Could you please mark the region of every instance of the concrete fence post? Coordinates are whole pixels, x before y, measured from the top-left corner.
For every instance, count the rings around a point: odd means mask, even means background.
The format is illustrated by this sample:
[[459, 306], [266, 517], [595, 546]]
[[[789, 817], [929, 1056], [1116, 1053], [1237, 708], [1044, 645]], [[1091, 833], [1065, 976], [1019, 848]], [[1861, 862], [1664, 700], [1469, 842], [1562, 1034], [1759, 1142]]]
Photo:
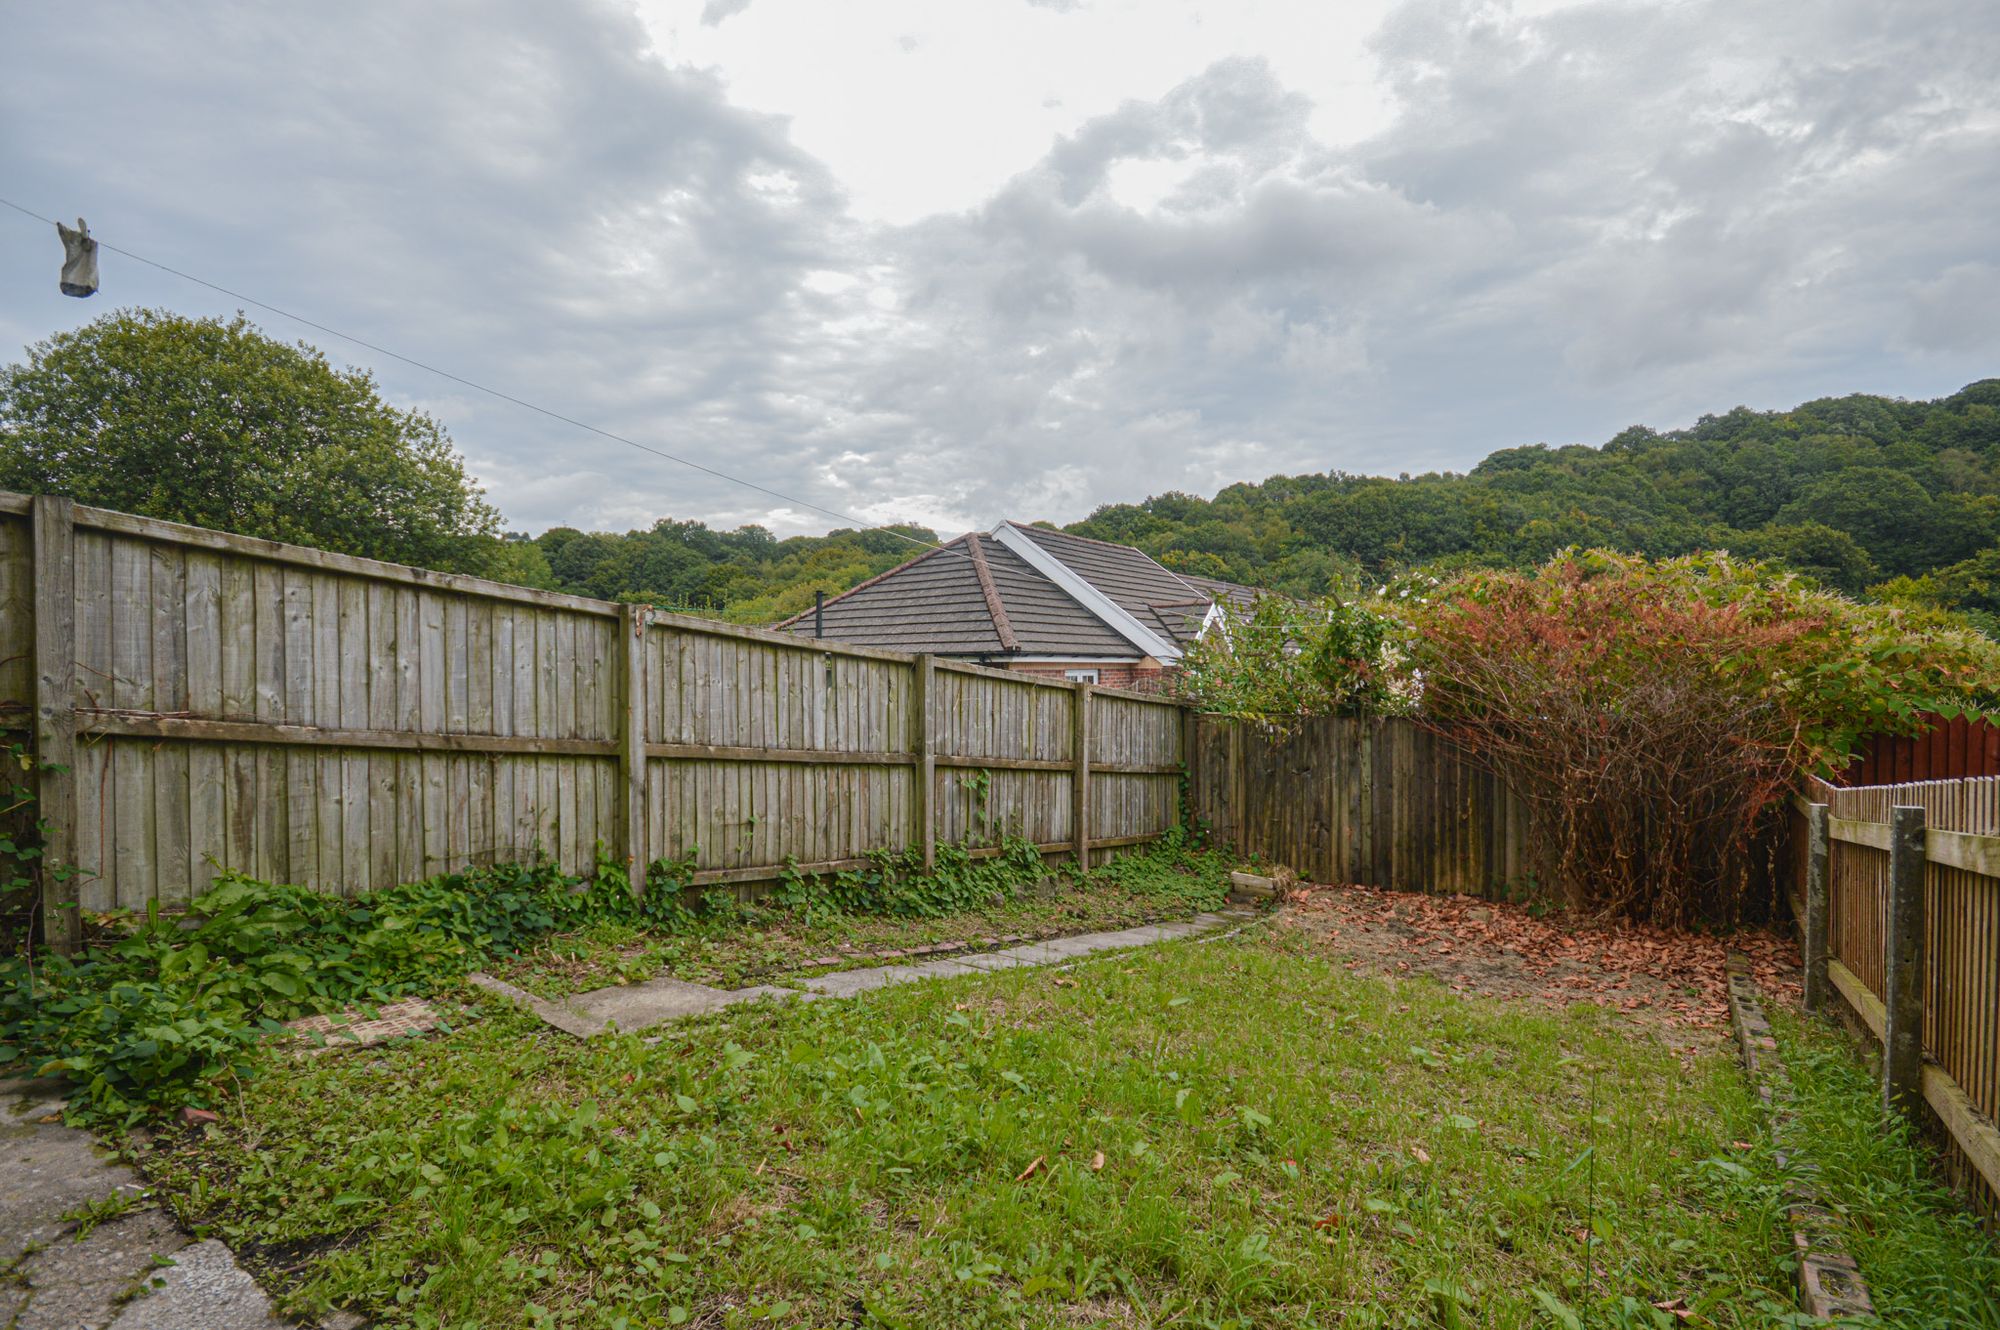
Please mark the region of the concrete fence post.
[[1926, 842], [1924, 808], [1899, 805], [1892, 810], [1889, 920], [1884, 1001], [1886, 1010], [1884, 1034], [1883, 1101], [1885, 1109], [1913, 1116], [1922, 1102], [1923, 987], [1925, 914], [1924, 901]]
[[1807, 808], [1808, 852], [1805, 891], [1805, 920], [1803, 1002], [1807, 1011], [1819, 1011], [1825, 1006], [1828, 994], [1830, 855], [1829, 826], [1829, 806], [1822, 803], [1812, 803]]

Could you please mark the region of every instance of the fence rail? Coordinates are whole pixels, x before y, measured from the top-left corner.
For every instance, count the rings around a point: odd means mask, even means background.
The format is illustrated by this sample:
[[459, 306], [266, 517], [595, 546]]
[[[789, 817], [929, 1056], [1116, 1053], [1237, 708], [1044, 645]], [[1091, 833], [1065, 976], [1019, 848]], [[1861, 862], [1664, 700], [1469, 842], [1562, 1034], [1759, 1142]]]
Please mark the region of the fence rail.
[[1304, 718], [1279, 735], [1248, 724], [1198, 716], [1190, 763], [1196, 814], [1241, 851], [1287, 865], [1310, 880], [1497, 896], [1522, 882], [1532, 871], [1527, 804], [1453, 744], [1403, 718]]
[[46, 771], [39, 792], [52, 861], [78, 870], [57, 936], [78, 928], [78, 910], [180, 905], [205, 888], [219, 867], [347, 894], [463, 866], [545, 854], [574, 872], [590, 869], [600, 845], [623, 861], [693, 856], [698, 884], [769, 880], [791, 863], [809, 872], [857, 865], [873, 851], [959, 840], [990, 848], [1006, 833], [1073, 855], [1150, 840], [1178, 822], [1185, 708], [1170, 700], [491, 583], [35, 498], [0, 494], [0, 727], [33, 730]]
[[2000, 1215], [2000, 1133], [1993, 1124], [2000, 1107], [2000, 778], [1985, 777], [1848, 788], [1814, 780], [1795, 806], [1799, 897], [1793, 902], [1804, 924], [1808, 1007], [1820, 1007], [1836, 997], [1883, 1046], [1884, 1102], [1921, 1117], [1926, 1108], [1947, 1141], [1947, 1169], [1978, 1199], [1990, 1218]]

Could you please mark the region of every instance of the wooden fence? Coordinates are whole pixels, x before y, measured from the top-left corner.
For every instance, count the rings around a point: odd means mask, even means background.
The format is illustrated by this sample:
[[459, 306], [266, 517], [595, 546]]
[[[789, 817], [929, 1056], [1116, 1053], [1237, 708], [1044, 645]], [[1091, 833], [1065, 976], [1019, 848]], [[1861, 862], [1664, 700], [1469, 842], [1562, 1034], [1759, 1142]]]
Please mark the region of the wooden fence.
[[1195, 814], [1242, 852], [1287, 865], [1308, 880], [1499, 896], [1525, 881], [1531, 870], [1527, 804], [1460, 749], [1410, 721], [1398, 718], [1308, 718], [1277, 737], [1249, 724], [1199, 717], [1191, 765]]
[[1931, 716], [1924, 732], [1917, 735], [1878, 735], [1866, 740], [1837, 783], [1847, 786], [1906, 784], [1917, 782], [2000, 775], [2000, 726], [1980, 718]]
[[[867, 649], [424, 571], [36, 498], [0, 495], [0, 721], [33, 732], [44, 762], [40, 812], [50, 822], [49, 861], [77, 869], [72, 896], [84, 911], [185, 904], [223, 867], [336, 893], [360, 892], [466, 865], [547, 855], [571, 871], [588, 871], [600, 845], [620, 861], [694, 856], [697, 884], [769, 880], [791, 862], [810, 872], [858, 865], [870, 851], [948, 840], [991, 846], [1006, 832], [1070, 854], [1146, 842], [1178, 822], [1186, 710], [1159, 697], [1044, 680], [933, 658]], [[72, 907], [51, 920], [60, 939], [80, 924]]]
[[1911, 1112], [1942, 1131], [1950, 1174], [1978, 1198], [1990, 1218], [2000, 1215], [2000, 1134], [1992, 1125], [2000, 1110], [2000, 778], [1989, 777], [1848, 788], [1815, 781], [1794, 808], [1799, 890], [1793, 906], [1803, 925], [1808, 1007], [1838, 1003], [1883, 1045], [1884, 1104]]

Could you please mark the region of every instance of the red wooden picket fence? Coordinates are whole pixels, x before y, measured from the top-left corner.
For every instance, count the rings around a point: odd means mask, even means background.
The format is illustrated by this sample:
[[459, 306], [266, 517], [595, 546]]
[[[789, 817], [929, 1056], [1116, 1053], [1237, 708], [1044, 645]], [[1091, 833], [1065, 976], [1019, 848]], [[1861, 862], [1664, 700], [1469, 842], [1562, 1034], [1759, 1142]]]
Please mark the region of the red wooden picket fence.
[[1837, 783], [1846, 787], [1901, 784], [1924, 781], [1960, 779], [2000, 775], [2000, 726], [1962, 716], [1953, 718], [1933, 717], [1931, 728], [1917, 736], [1877, 736], [1867, 741]]

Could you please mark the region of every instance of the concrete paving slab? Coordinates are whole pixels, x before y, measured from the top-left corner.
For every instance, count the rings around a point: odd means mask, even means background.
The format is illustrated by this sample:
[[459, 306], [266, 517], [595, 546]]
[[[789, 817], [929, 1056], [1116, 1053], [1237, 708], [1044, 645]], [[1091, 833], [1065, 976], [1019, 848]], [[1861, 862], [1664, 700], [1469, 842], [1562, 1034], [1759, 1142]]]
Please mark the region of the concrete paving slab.
[[802, 990], [768, 985], [736, 990], [719, 990], [665, 977], [631, 985], [609, 987], [553, 1004], [485, 975], [470, 976], [476, 984], [520, 1002], [559, 1028], [584, 1038], [613, 1027], [626, 1031], [643, 1030], [665, 1022], [761, 998], [811, 1000], [848, 997], [890, 985], [1031, 966], [1067, 964], [1104, 951], [1135, 948], [1177, 938], [1201, 936], [1239, 918], [1252, 917], [1249, 911], [1231, 911], [1178, 922], [1052, 939], [989, 952], [970, 952], [909, 963], [830, 972], [803, 980]]
[[1030, 963], [1024, 958], [1009, 951], [997, 951], [971, 954], [956, 958], [966, 965], [987, 972], [997, 972], [1022, 966]]
[[99, 1223], [80, 1240], [62, 1235], [23, 1260], [18, 1272], [27, 1287], [25, 1303], [12, 1330], [67, 1330], [108, 1325], [120, 1312], [120, 1301], [156, 1271], [155, 1256], [170, 1257], [189, 1245], [189, 1240], [162, 1210], [150, 1207]]
[[764, 999], [780, 1001], [801, 999], [812, 995], [798, 989], [776, 985], [758, 985], [742, 989], [721, 991], [722, 1005], [727, 1006]]
[[274, 1316], [267, 1294], [237, 1264], [226, 1246], [213, 1238], [186, 1248], [175, 1255], [173, 1267], [159, 1271], [149, 1290], [130, 1301], [108, 1330], [290, 1330], [288, 1323]]
[[90, 1134], [60, 1124], [64, 1102], [41, 1093], [20, 1098], [0, 1109], [0, 1266], [13, 1262], [32, 1245], [48, 1243], [68, 1229], [61, 1216], [88, 1204], [123, 1194], [136, 1196], [146, 1189], [137, 1172], [110, 1161], [99, 1152]]
[[507, 998], [530, 1011], [552, 1027], [585, 1039], [604, 1030], [604, 1022], [588, 1017], [568, 1004], [547, 1000], [485, 973], [473, 972], [466, 979], [473, 985]]
[[964, 958], [949, 958], [890, 968], [886, 970], [886, 982], [892, 984], [906, 983], [969, 974], [980, 974], [989, 972], [970, 964]]
[[896, 967], [875, 967], [834, 972], [805, 980], [806, 988], [813, 993], [833, 997], [845, 997], [883, 987], [893, 981], [888, 976]]
[[567, 1005], [585, 1018], [602, 1026], [614, 1025], [624, 1031], [643, 1029], [666, 1020], [708, 1012], [728, 1005], [728, 996], [725, 991], [664, 976], [634, 984], [609, 987], [569, 998]]

